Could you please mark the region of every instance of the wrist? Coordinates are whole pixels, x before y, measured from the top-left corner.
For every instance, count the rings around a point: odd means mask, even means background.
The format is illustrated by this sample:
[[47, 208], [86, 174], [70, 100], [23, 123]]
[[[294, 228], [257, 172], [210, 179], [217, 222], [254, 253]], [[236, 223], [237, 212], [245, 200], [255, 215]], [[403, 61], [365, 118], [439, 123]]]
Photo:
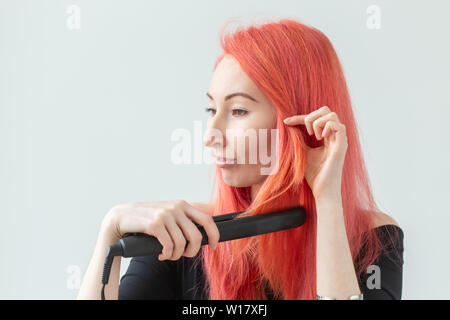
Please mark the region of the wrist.
[[[355, 294], [347, 297], [345, 300], [364, 300], [364, 298], [363, 294], [359, 292], [358, 294]], [[317, 294], [316, 297], [317, 300], [337, 300], [337, 299], [333, 297], [323, 296]]]
[[336, 204], [342, 204], [342, 199], [341, 192], [340, 190], [338, 191], [328, 193], [324, 193], [318, 196], [314, 196], [316, 207], [326, 207], [332, 205], [332, 206], [336, 206]]
[[318, 220], [327, 220], [330, 224], [332, 221], [336, 222], [336, 219], [343, 219], [343, 209], [342, 200], [340, 194], [329, 194], [315, 199], [316, 214]]
[[337, 198], [341, 199], [342, 185], [341, 179], [333, 179], [331, 178], [327, 181], [329, 181], [326, 186], [315, 191], [319, 191], [315, 193], [312, 189], [314, 198], [316, 201], [321, 201], [334, 200]]
[[114, 243], [120, 240], [121, 236], [117, 229], [117, 219], [116, 215], [109, 212], [103, 219], [101, 223], [99, 237], [100, 238], [102, 242], [113, 243]]
[[106, 229], [102, 229], [99, 234], [97, 240], [96, 246], [96, 250], [100, 252], [100, 255], [104, 256], [106, 252], [106, 249], [121, 240], [117, 237]]

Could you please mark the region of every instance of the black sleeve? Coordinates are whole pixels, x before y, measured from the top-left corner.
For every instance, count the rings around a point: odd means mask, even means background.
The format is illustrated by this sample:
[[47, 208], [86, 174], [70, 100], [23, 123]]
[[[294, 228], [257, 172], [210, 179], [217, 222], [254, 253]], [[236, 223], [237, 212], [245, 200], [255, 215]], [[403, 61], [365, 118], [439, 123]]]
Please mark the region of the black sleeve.
[[131, 258], [127, 271], [122, 277], [119, 284], [119, 300], [137, 300], [141, 299], [152, 300], [171, 300], [175, 299], [176, 293], [176, 261], [168, 260], [158, 261], [158, 255], [151, 255]]
[[[363, 294], [363, 300], [400, 300], [402, 293], [403, 250], [403, 233], [401, 229], [394, 225], [388, 225], [379, 227], [377, 231], [381, 232], [385, 248], [366, 273], [362, 274], [359, 281], [360, 289]], [[398, 233], [398, 237], [392, 238], [393, 232], [395, 228]]]

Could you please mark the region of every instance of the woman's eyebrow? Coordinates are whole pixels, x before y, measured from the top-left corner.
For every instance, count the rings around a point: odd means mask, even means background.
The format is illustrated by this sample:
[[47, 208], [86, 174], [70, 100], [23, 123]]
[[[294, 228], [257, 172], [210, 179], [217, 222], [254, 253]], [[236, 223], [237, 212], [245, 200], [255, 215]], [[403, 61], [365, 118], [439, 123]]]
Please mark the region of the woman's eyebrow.
[[[248, 94], [241, 92], [238, 92], [230, 94], [225, 97], [224, 101], [228, 100], [236, 96], [241, 96], [251, 100], [255, 102], [259, 102], [257, 100]], [[212, 96], [207, 92], [206, 95], [212, 100], [214, 100]]]

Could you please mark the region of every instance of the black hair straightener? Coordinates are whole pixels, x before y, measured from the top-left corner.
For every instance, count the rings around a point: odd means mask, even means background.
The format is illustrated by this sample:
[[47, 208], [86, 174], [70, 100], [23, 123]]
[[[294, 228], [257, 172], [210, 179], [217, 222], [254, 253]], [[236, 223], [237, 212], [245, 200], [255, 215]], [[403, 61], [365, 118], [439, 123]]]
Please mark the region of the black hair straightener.
[[[306, 219], [306, 210], [301, 206], [291, 208], [269, 213], [247, 216], [235, 219], [237, 216], [245, 211], [213, 216], [213, 219], [217, 226], [220, 236], [219, 242], [227, 241], [269, 233], [297, 227], [303, 225]], [[125, 233], [119, 242], [112, 245], [107, 249], [104, 266], [102, 280], [103, 285], [101, 295], [102, 300], [104, 300], [104, 290], [105, 286], [108, 282], [113, 259], [116, 256], [128, 257], [145, 256], [162, 253], [163, 247], [156, 238], [144, 233]], [[203, 227], [193, 221], [203, 236], [201, 245], [208, 244], [208, 237]]]

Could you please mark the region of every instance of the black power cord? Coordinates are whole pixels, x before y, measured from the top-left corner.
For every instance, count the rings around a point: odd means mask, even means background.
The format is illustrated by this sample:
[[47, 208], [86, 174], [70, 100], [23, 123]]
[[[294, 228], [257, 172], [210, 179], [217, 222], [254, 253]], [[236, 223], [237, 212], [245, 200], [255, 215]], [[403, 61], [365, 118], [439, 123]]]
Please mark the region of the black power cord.
[[103, 284], [101, 292], [101, 300], [105, 300], [104, 289], [105, 291], [105, 286], [108, 282], [112, 265], [113, 264], [113, 260], [115, 256], [121, 256], [123, 255], [123, 251], [122, 246], [120, 242], [118, 242], [107, 248], [106, 255], [103, 269], [102, 280], [102, 284]]

